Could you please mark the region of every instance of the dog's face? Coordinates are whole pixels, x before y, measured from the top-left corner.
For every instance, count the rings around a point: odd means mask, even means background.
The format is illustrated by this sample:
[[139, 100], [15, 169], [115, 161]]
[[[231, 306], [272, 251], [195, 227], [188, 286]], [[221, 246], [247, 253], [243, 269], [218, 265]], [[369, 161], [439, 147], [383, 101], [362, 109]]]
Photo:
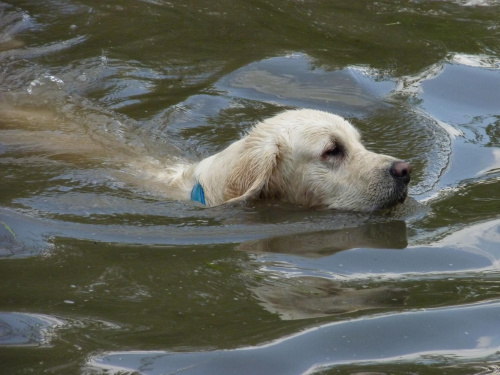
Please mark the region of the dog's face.
[[303, 110], [287, 111], [257, 124], [246, 137], [234, 143], [223, 151], [202, 161], [196, 169], [195, 176], [204, 188], [208, 205], [213, 205], [252, 198], [277, 199], [308, 207], [325, 207], [344, 210], [367, 211], [392, 206], [406, 199], [411, 170], [410, 165], [389, 156], [377, 154], [366, 150], [361, 142], [359, 133], [352, 125], [340, 117], [325, 112], [301, 109]]
[[[392, 157], [371, 152], [365, 149], [361, 142], [359, 133], [350, 123], [335, 115], [315, 111], [297, 112], [301, 114], [300, 120], [292, 119], [292, 126], [285, 126], [287, 136], [281, 137], [285, 145], [281, 145], [281, 160], [278, 161], [275, 172], [278, 184], [280, 179], [290, 188], [280, 190], [286, 200], [309, 207], [322, 206], [335, 209], [366, 211], [392, 206], [405, 200], [412, 166]], [[273, 190], [279, 190], [279, 186], [272, 184]], [[293, 124], [294, 120], [301, 123]]]
[[277, 199], [308, 207], [325, 207], [344, 210], [369, 211], [392, 206], [405, 200], [412, 166], [392, 157], [371, 152], [365, 149], [361, 142], [359, 133], [350, 123], [338, 116], [316, 110], [296, 110], [285, 112], [258, 124], [247, 136], [221, 153], [219, 158], [228, 172], [228, 179], [218, 178], [225, 182], [223, 201], [232, 201], [254, 197]]

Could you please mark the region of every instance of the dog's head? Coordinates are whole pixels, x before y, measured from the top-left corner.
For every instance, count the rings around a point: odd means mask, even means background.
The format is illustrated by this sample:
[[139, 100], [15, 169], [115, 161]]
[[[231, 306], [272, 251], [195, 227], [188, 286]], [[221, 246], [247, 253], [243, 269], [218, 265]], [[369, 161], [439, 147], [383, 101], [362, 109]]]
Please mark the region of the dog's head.
[[246, 137], [232, 145], [216, 156], [226, 172], [219, 176], [219, 182], [223, 184], [223, 202], [253, 198], [271, 198], [286, 201], [308, 207], [326, 207], [334, 209], [366, 211], [392, 206], [405, 200], [412, 167], [407, 163], [388, 156], [374, 153], [365, 149], [361, 142], [359, 133], [350, 123], [338, 116], [324, 112], [313, 110], [296, 110], [285, 112], [256, 125]]

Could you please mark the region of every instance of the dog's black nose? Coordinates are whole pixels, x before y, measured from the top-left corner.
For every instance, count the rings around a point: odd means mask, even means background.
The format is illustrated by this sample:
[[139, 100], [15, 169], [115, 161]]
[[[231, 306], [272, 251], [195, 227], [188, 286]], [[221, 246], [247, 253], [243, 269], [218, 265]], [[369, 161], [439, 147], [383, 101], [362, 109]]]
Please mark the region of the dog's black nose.
[[406, 184], [408, 184], [410, 180], [412, 168], [410, 164], [406, 162], [402, 161], [396, 161], [391, 165], [390, 169], [390, 173], [395, 179], [399, 179]]

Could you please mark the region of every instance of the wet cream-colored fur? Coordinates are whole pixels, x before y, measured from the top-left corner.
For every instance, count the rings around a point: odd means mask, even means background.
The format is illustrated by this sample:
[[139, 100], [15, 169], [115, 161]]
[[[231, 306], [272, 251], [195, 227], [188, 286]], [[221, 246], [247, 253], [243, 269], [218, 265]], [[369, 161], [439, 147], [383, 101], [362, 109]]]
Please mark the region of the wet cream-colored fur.
[[315, 110], [302, 109], [287, 111], [257, 124], [246, 136], [220, 152], [193, 165], [178, 165], [169, 182], [172, 186], [181, 190], [183, 198], [190, 199], [191, 188], [198, 182], [203, 186], [207, 206], [214, 206], [229, 202], [255, 198], [280, 200], [307, 207], [326, 207], [334, 209], [366, 211], [394, 205], [404, 200], [407, 193], [407, 184], [391, 177], [390, 168], [397, 159], [368, 151], [362, 145], [358, 131], [347, 121], [337, 115]]

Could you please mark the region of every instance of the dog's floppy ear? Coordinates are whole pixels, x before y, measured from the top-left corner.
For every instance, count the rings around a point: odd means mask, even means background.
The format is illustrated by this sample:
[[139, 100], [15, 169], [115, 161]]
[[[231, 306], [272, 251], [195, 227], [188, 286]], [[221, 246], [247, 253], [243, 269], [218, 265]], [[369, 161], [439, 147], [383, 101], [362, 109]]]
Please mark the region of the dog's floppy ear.
[[276, 139], [268, 135], [267, 137], [254, 131], [245, 138], [243, 150], [233, 165], [229, 174], [224, 191], [224, 196], [226, 203], [246, 200], [259, 197], [262, 193], [267, 194], [269, 193], [272, 178], [278, 164], [280, 148]]

